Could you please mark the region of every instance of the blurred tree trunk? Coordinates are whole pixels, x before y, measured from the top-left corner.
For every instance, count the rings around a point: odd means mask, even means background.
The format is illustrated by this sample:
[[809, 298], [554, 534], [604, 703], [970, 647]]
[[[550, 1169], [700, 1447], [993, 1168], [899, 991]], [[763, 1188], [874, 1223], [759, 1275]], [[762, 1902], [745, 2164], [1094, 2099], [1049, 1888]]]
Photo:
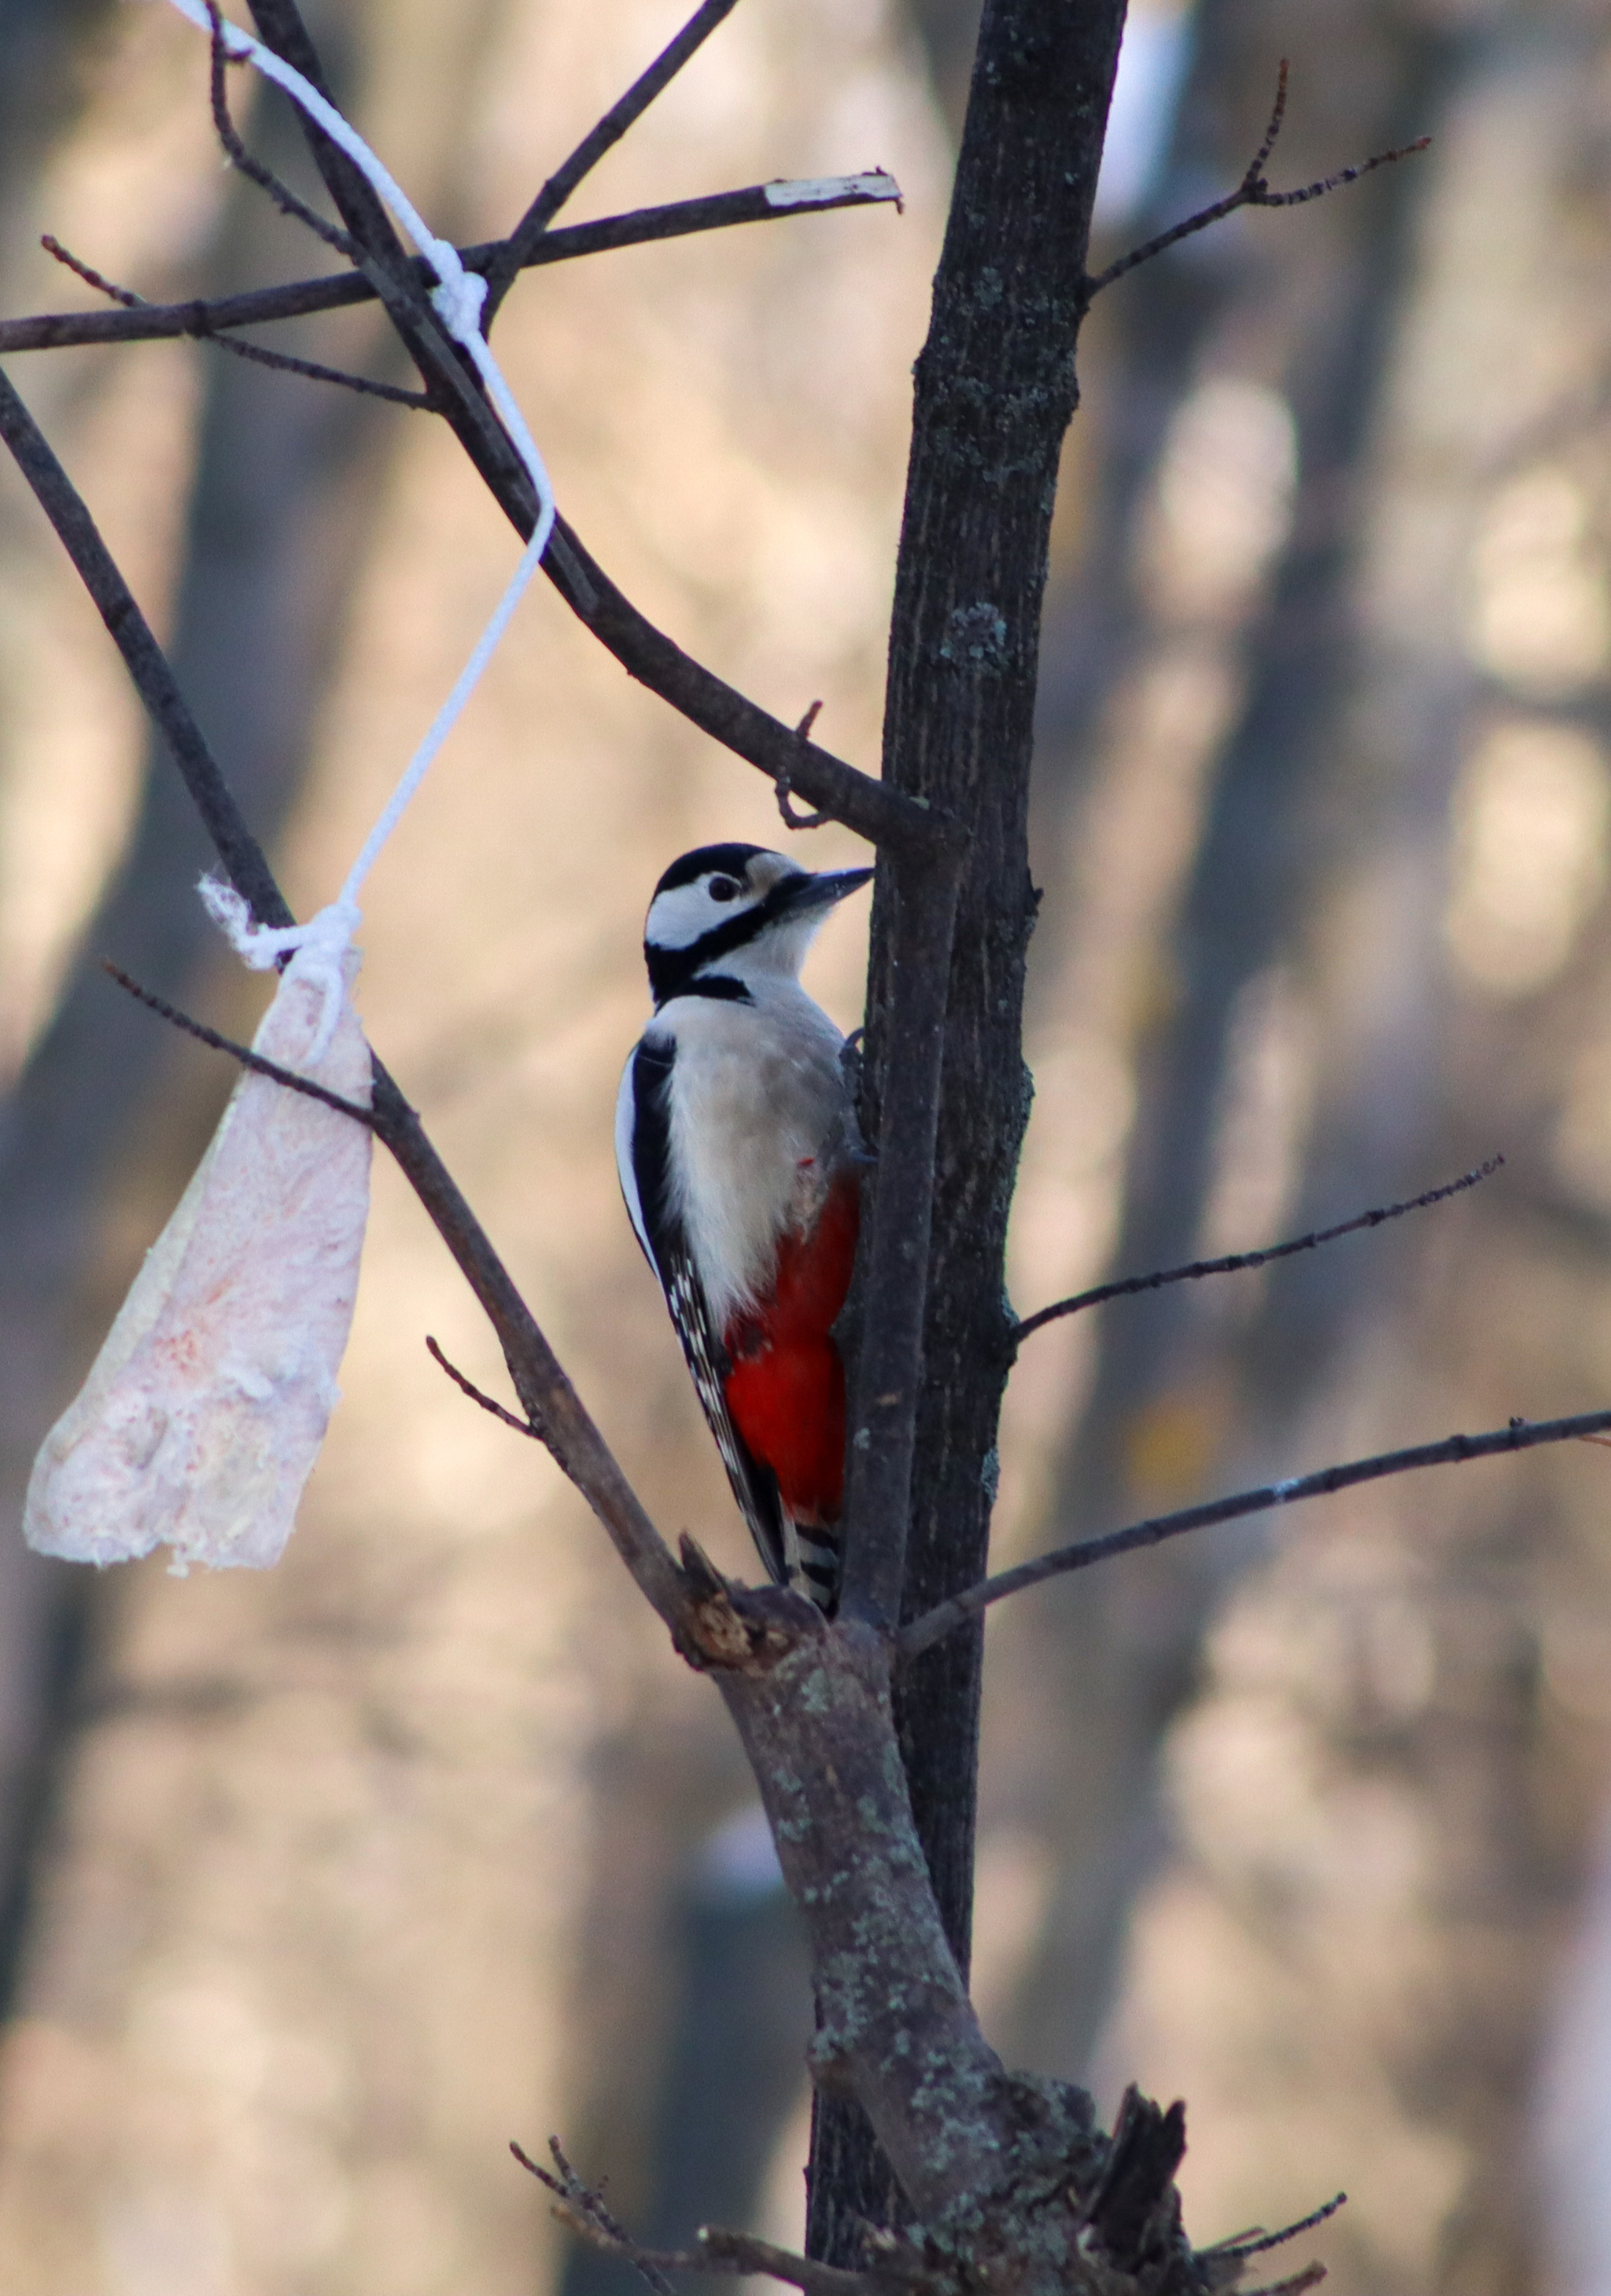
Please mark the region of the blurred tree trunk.
[[[230, 1078], [135, 1018], [99, 969], [108, 955], [159, 994], [193, 1005], [217, 941], [193, 890], [213, 857], [165, 749], [147, 742], [137, 816], [126, 850], [95, 909], [52, 1018], [0, 1111], [0, 1980], [3, 2000], [25, 1923], [27, 1864], [72, 1704], [79, 1657], [97, 1603], [95, 1579], [27, 1553], [17, 1532], [23, 1491], [38, 1440], [85, 1370], [122, 1277], [100, 1263], [108, 1196], [144, 1185], [173, 1189], [217, 1119]], [[374, 504], [381, 455], [395, 425], [376, 401], [290, 378], [217, 351], [207, 352], [207, 386], [168, 650], [177, 672], [256, 831], [272, 848], [294, 799]], [[307, 264], [310, 243], [243, 182], [231, 190], [222, 228], [194, 291], [218, 294]], [[311, 172], [290, 107], [276, 94], [251, 104], [243, 126], [253, 148], [308, 196]], [[368, 314], [358, 326], [302, 322], [281, 347], [358, 364], [387, 338]], [[356, 61], [336, 40], [334, 60], [349, 86]], [[57, 106], [46, 93], [37, 108], [47, 119]], [[240, 1008], [238, 980], [223, 991]]]
[[[1141, 363], [1137, 389], [1109, 385], [1122, 422], [1172, 380], [1177, 404], [1231, 382], [1289, 412], [1296, 483], [1270, 567], [1240, 598], [1206, 602], [1196, 641], [1220, 648], [1237, 701], [1204, 777], [1189, 868], [1157, 967], [1151, 1016], [1137, 1050], [1138, 1098], [1114, 1270], [1132, 1273], [1274, 1238], [1264, 1229], [1204, 1242], [1220, 1151], [1278, 1156], [1279, 1111], [1233, 1131], [1234, 1049], [1260, 1022], [1245, 1000], [1286, 955], [1325, 867], [1336, 722], [1353, 655], [1348, 594], [1365, 450], [1404, 284], [1403, 240], [1426, 183], [1411, 160], [1296, 213], [1237, 219], [1223, 247], [1196, 241], [1114, 291], [1148, 306], [1123, 348]], [[1158, 1839], [1150, 1784], [1160, 1734], [1190, 1687], [1204, 1621], [1244, 1541], [1131, 1561], [1048, 1596], [1033, 1633], [1040, 1660], [1067, 1702], [1047, 1740], [1086, 1748], [1077, 1794], [1060, 1775], [1051, 1806], [1062, 1833], [1061, 1882], [1022, 2013], [1023, 2040], [1063, 2070], [1085, 2064], [1114, 1982], [1128, 1900]], [[1097, 1374], [1056, 1496], [1055, 1538], [1189, 1500], [1281, 1440], [1286, 1397], [1238, 1392], [1224, 1377], [1229, 1332], [1219, 1298], [1185, 1286], [1103, 1309]], [[1448, 45], [1397, 11], [1374, 16], [1349, 4], [1295, 56], [1292, 108], [1270, 173], [1277, 183], [1300, 183], [1434, 127]], [[1292, 31], [1281, 12], [1225, 0], [1203, 13], [1175, 181], [1234, 180]], [[1171, 576], [1134, 513], [1145, 497], [1127, 488], [1129, 584], [1099, 586], [1131, 606], [1102, 650], [1120, 675], [1145, 668], [1194, 578]], [[1316, 1219], [1376, 1200], [1356, 1169], [1327, 1191]], [[1294, 1188], [1242, 1188], [1264, 1220], [1281, 1218]], [[1222, 482], [1254, 496], [1271, 478], [1232, 463]], [[1311, 1317], [1306, 1361], [1324, 1361], [1330, 1342]], [[1361, 1261], [1337, 1254], [1326, 1266], [1344, 1282]], [[1143, 437], [1163, 447], [1155, 414]]]
[[[423, 1353], [425, 1329], [490, 1386], [501, 1374], [456, 1274], [382, 1168], [341, 1410], [283, 1569], [168, 1583], [159, 1559], [120, 1574], [77, 1710], [1, 2072], [0, 2245], [27, 2296], [78, 2296], [160, 2270], [177, 2284], [226, 2252], [247, 2286], [520, 2289], [547, 2267], [558, 2235], [505, 2144], [557, 2128], [637, 2223], [719, 2168], [714, 2205], [732, 2203], [739, 2162], [694, 2146], [683, 2083], [711, 2090], [712, 1961], [744, 1958], [755, 1985], [730, 2004], [749, 2049], [722, 2112], [767, 2151], [800, 2041], [764, 2036], [768, 1969], [788, 1959], [779, 1906], [683, 1905], [686, 1847], [752, 1790], [722, 1714], [623, 1593], [618, 1567], [547, 1461], [468, 1407]], [[809, 12], [744, 9], [601, 172], [598, 207], [884, 160], [906, 187], [908, 213], [830, 217], [553, 267], [524, 283], [499, 319], [499, 350], [585, 534], [691, 647], [780, 707], [824, 695], [838, 747], [875, 756], [883, 603], [924, 287], [943, 209], [931, 123], [875, 14], [827, 41]], [[664, 1521], [691, 1524], [740, 1572], [748, 1552], [670, 1331], [622, 1214], [606, 1143], [620, 1058], [642, 1022], [642, 909], [669, 853], [720, 836], [782, 837], [771, 790], [627, 682], [545, 592], [531, 597], [366, 902], [363, 1011], [553, 1330]], [[329, 888], [466, 652], [506, 562], [507, 537], [456, 458], [419, 424], [379, 501], [381, 543], [352, 580], [354, 627], [291, 836], [291, 890]], [[473, 19], [423, 8], [372, 51], [360, 116], [435, 223], [453, 220], [419, 155], [434, 134], [473, 186], [477, 232], [497, 230], [666, 36], [664, 0], [598, 12], [509, 8], [484, 45]], [[812, 957], [815, 989], [847, 1024], [858, 1014], [866, 970], [850, 918]], [[857, 857], [849, 836], [814, 839], [812, 863]], [[554, 854], [609, 854], [609, 868], [555, 870]], [[142, 1242], [167, 1206], [151, 1201], [125, 1220]], [[680, 2016], [673, 1931], [695, 1965]], [[648, 2158], [675, 2134], [679, 2169]]]
[[[1387, 304], [1363, 277], [1325, 360], [1282, 370], [1301, 441], [1298, 509], [1196, 840], [1169, 1016], [1145, 1065], [1122, 1267], [1189, 1257], [1251, 1136], [1235, 1119], [1244, 1050], [1274, 989], [1309, 1048], [1311, 1082], [1293, 1117], [1304, 1177], [1278, 1225], [1288, 1232], [1407, 1193], [1503, 1149], [1508, 1171], [1420, 1229], [1337, 1248], [1218, 1293], [1116, 1306], [1067, 1501], [1087, 1521], [1450, 1427], [1566, 1407], [1605, 1391], [1605, 1140], [1606, 582], [1607, 156], [1590, 90], [1605, 68], [1604, 26], [1568, 9], [1386, 29], [1419, 111], [1378, 111], [1369, 144], [1434, 128], [1436, 150], [1378, 187], [1410, 213], [1363, 229], [1349, 263], [1382, 266]], [[1603, 1479], [1585, 1456], [1495, 1485], [1477, 1478], [1383, 1494], [1252, 1540], [1120, 1574], [1047, 1605], [1040, 1659], [1080, 1682], [1089, 1755], [1076, 1782], [1084, 1821], [1023, 2021], [1082, 2062], [1106, 2018], [1098, 2068], [1194, 2100], [1187, 2199], [1220, 2226], [1312, 2205], [1319, 2171], [1355, 2196], [1326, 2243], [1341, 2290], [1533, 2290], [1548, 2275], [1529, 2165], [1532, 2067], [1599, 1824], [1608, 1766]], [[1153, 1748], [1172, 1712], [1163, 1808], [1145, 1822]], [[1089, 1977], [1103, 1940], [1121, 1991], [1114, 2018]], [[1295, 56], [1295, 127], [1307, 82]], [[1221, 1609], [1204, 1660], [1196, 1633]], [[1311, 172], [1288, 152], [1279, 181]]]

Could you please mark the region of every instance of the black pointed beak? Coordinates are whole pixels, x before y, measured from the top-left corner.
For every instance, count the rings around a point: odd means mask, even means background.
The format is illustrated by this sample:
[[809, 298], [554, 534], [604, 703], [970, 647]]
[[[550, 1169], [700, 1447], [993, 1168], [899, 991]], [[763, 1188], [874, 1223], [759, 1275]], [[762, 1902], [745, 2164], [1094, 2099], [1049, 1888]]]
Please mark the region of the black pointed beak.
[[875, 873], [872, 867], [807, 874], [788, 883], [785, 906], [789, 914], [833, 906], [869, 882]]

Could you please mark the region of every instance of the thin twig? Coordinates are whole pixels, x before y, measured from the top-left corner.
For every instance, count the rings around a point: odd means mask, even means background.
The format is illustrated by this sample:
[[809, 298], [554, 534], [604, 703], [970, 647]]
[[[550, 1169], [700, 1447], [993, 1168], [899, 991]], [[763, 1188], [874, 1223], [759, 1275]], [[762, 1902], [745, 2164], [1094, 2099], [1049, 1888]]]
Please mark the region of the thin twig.
[[143, 298], [112, 282], [68, 249], [51, 233], [41, 234], [40, 244], [53, 259], [72, 272], [93, 288], [125, 308], [134, 309], [147, 308]]
[[596, 2192], [582, 2184], [554, 2138], [549, 2146], [563, 2171], [558, 2177], [532, 2160], [512, 2140], [510, 2152], [556, 2198], [555, 2216], [588, 2243], [634, 2267], [659, 2296], [672, 2296], [669, 2274], [686, 2272], [733, 2277], [760, 2274], [801, 2289], [806, 2296], [891, 2296], [927, 2284], [924, 2275], [888, 2269], [881, 2273], [856, 2273], [816, 2261], [759, 2238], [712, 2226], [700, 2228], [696, 2250], [670, 2251], [649, 2250], [634, 2242], [617, 2223]]
[[[396, 1160], [483, 1308], [502, 1345], [517, 1395], [557, 1464], [587, 1499], [642, 1592], [675, 1632], [688, 1608], [682, 1579], [673, 1558], [578, 1396], [510, 1275], [390, 1073], [375, 1061], [373, 1128]], [[293, 922], [288, 906], [173, 677], [172, 672], [86, 508], [7, 378], [0, 373], [0, 433], [62, 542], [121, 652], [137, 691], [167, 741], [226, 871], [259, 923], [279, 927]]]
[[[342, 271], [211, 299], [193, 299], [173, 304], [143, 304], [125, 313], [77, 312], [37, 314], [0, 322], [0, 355], [79, 345], [188, 337], [212, 340], [230, 329], [358, 306], [376, 299], [378, 291], [367, 275]], [[523, 269], [712, 230], [853, 207], [899, 203], [898, 185], [880, 168], [810, 187], [775, 182], [627, 212], [546, 233], [523, 259]], [[466, 268], [485, 275], [505, 241], [470, 244], [458, 251]], [[435, 277], [421, 258], [409, 258], [410, 269], [426, 291]]]
[[916, 2276], [909, 2279], [890, 2273], [856, 2273], [810, 2259], [757, 2237], [711, 2226], [699, 2231], [700, 2250], [696, 2252], [706, 2270], [744, 2275], [761, 2274], [798, 2288], [807, 2296], [888, 2296], [888, 2292], [925, 2284]]
[[265, 1057], [192, 1018], [145, 988], [110, 961], [103, 960], [102, 970], [118, 985], [174, 1027], [211, 1048], [228, 1054], [242, 1066], [325, 1104], [375, 1132], [379, 1129], [372, 1110], [352, 1102], [313, 1080]]
[[1198, 2252], [1218, 2258], [1235, 2257], [1243, 2259], [1277, 2249], [1327, 2220], [1347, 2202], [1346, 2192], [1341, 2192], [1303, 2218], [1272, 2234], [1260, 2230], [1216, 2243], [1212, 2249]]
[[514, 2139], [509, 2147], [514, 2158], [557, 2197], [554, 2216], [589, 2243], [630, 2262], [655, 2296], [674, 2296], [673, 2286], [649, 2251], [638, 2250], [608, 2211], [600, 2194], [585, 2185], [564, 2155], [556, 2137], [549, 2136], [549, 2149], [562, 2173], [558, 2178], [530, 2158]]
[[[364, 377], [314, 361], [270, 349], [232, 335], [213, 333], [201, 337], [235, 357], [308, 379], [333, 383], [361, 395], [373, 396], [417, 410], [434, 411], [435, 402], [428, 394]], [[64, 247], [53, 234], [45, 234], [40, 243], [48, 253], [93, 287], [129, 309], [151, 308], [139, 295], [113, 283]]]
[[213, 338], [218, 348], [242, 359], [318, 381], [334, 384], [359, 395], [375, 398], [417, 411], [436, 412], [436, 401], [427, 393], [369, 379], [293, 355], [280, 353], [231, 335]]
[[[550, 2154], [563, 2180], [563, 2195], [581, 2208], [589, 2221], [625, 2251], [636, 2245], [604, 2200], [603, 2190], [588, 2187], [566, 2155], [556, 2135], [550, 2135], [548, 2142]], [[666, 2296], [671, 2293], [660, 2275], [647, 2271], [645, 2276]], [[553, 2186], [554, 2179], [545, 2177], [542, 2180]]]
[[1063, 1547], [980, 1582], [910, 1622], [896, 1638], [897, 1652], [903, 1657], [914, 1656], [1007, 1595], [1124, 1553], [1150, 1546], [1184, 1533], [1422, 1468], [1515, 1452], [1590, 1436], [1611, 1429], [1610, 1409], [1539, 1423], [1514, 1417], [1504, 1429], [1472, 1435], [1456, 1434], [1438, 1441], [1340, 1464], [1145, 1521]]
[[226, 72], [229, 61], [225, 37], [226, 28], [218, 0], [204, 0], [210, 23], [210, 102], [216, 133], [232, 165], [266, 193], [282, 214], [302, 224], [328, 246], [356, 265], [361, 260], [361, 251], [352, 235], [317, 213], [266, 166], [248, 152], [235, 128], [228, 107]]
[[1279, 135], [1286, 107], [1289, 66], [1286, 59], [1279, 62], [1277, 94], [1263, 141], [1236, 190], [1147, 242], [1086, 281], [1085, 293], [1088, 303], [1118, 279], [1176, 244], [1245, 207], [1281, 208], [1305, 203], [1362, 178], [1377, 168], [1426, 149], [1433, 139], [1426, 135], [1405, 146], [1389, 150], [1303, 187], [1282, 193], [1271, 192], [1263, 172]]
[[[786, 826], [794, 831], [808, 830], [821, 825], [832, 816], [826, 809], [818, 809], [807, 814], [798, 812], [792, 803], [792, 782], [786, 766], [777, 775], [774, 785], [779, 812]], [[796, 728], [796, 738], [802, 743], [807, 742], [823, 705], [820, 699], [812, 701]]]
[[[571, 610], [629, 672], [698, 726], [774, 779], [785, 764], [806, 797], [869, 840], [905, 849], [931, 869], [954, 866], [964, 836], [956, 822], [810, 744], [682, 651], [643, 615], [593, 562], [563, 517], [556, 519], [541, 568]], [[529, 539], [538, 512], [530, 475], [455, 348], [450, 344], [386, 217], [362, 176], [323, 134], [305, 121], [310, 144], [338, 209], [362, 242], [362, 260], [427, 387], [441, 394], [441, 412], [519, 537]], [[263, 37], [317, 86], [322, 70], [294, 0], [250, 0]]]
[[488, 294], [484, 309], [484, 332], [489, 332], [500, 303], [555, 216], [589, 173], [731, 12], [736, 0], [704, 0], [692, 18], [549, 176], [487, 269]]
[[1303, 2292], [1317, 2285], [1327, 2277], [1327, 2267], [1316, 2259], [1292, 2276], [1277, 2283], [1265, 2284], [1243, 2292], [1243, 2296], [1303, 2296]]
[[460, 1390], [484, 1410], [516, 1431], [538, 1442], [544, 1439], [539, 1430], [522, 1419], [481, 1390], [447, 1357], [433, 1337], [427, 1334], [425, 1341], [427, 1350], [441, 1369]]
[[562, 514], [542, 569], [576, 615], [631, 675], [704, 732], [776, 782], [783, 772], [811, 803], [880, 848], [910, 851], [930, 871], [957, 867], [966, 834], [953, 817], [849, 765], [818, 744], [800, 742], [796, 732], [705, 668], [658, 629], [603, 571]]
[[1272, 1247], [1197, 1261], [1144, 1275], [1112, 1281], [1041, 1308], [1015, 1326], [1008, 1341], [1015, 1354], [1026, 1338], [1052, 1321], [1121, 1297], [1147, 1292], [1172, 1283], [1216, 1275], [1255, 1269], [1278, 1259], [1314, 1249], [1354, 1233], [1372, 1229], [1407, 1214], [1435, 1205], [1471, 1188], [1502, 1168], [1505, 1159], [1497, 1154], [1453, 1182], [1426, 1192], [1410, 1200], [1373, 1209], [1328, 1228], [1314, 1231]]

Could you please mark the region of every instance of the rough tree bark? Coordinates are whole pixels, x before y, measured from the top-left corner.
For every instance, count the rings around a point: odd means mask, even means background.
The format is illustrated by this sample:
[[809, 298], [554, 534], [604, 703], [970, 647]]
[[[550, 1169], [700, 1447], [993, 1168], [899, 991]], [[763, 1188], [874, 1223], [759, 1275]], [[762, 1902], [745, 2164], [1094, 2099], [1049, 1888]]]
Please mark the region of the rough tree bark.
[[[1041, 610], [1060, 447], [1077, 400], [1073, 356], [1084, 307], [1086, 251], [1124, 0], [995, 0], [983, 15], [928, 340], [916, 365], [912, 442], [891, 635], [884, 751], [884, 779], [964, 823], [970, 837], [950, 969], [917, 1443], [924, 1471], [913, 1494], [901, 1612], [909, 1618], [983, 1574], [994, 1484], [996, 1426], [1009, 1359], [1003, 1273], [1007, 1214], [1030, 1090], [1020, 1047], [1024, 962], [1035, 910], [1025, 836]], [[950, 1947], [966, 1974], [970, 1935], [982, 1635], [974, 1628], [903, 1668], [895, 1685], [895, 1714], [918, 1828]], [[853, 2106], [836, 2102], [818, 2104], [810, 2185], [810, 2251], [838, 2260], [853, 2252], [852, 2217], [882, 2217], [892, 2193]], [[884, 890], [875, 904], [868, 1004], [867, 1137], [877, 1138], [889, 1058], [893, 899]]]

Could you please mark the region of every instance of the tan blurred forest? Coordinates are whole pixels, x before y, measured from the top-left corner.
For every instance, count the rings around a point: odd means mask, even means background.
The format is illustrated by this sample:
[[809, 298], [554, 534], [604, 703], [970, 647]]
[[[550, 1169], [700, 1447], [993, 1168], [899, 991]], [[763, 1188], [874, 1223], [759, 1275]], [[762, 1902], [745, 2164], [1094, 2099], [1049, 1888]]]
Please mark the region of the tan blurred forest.
[[[995, 1550], [1002, 1562], [1164, 1505], [1430, 1435], [1603, 1404], [1611, 1352], [1611, 19], [1587, 0], [1134, 0], [1099, 218], [1102, 261], [1237, 182], [1289, 55], [1293, 95], [1271, 180], [1293, 184], [1426, 133], [1433, 150], [1292, 213], [1240, 215], [1115, 285], [1086, 330], [1056, 536], [1041, 691], [1031, 1031], [1036, 1095], [1015, 1220], [1014, 1305], [1344, 1218], [1505, 1154], [1503, 1172], [1455, 1204], [1276, 1269], [1113, 1305], [1033, 1338], [1008, 1391]], [[613, 2265], [568, 2249], [505, 2147], [555, 2131], [645, 2238], [676, 2242], [709, 2216], [798, 2235], [806, 2108], [804, 1964], [738, 1748], [711, 1691], [678, 1664], [551, 1463], [470, 1407], [428, 1360], [423, 1334], [500, 1392], [494, 1343], [415, 1201], [382, 1163], [341, 1409], [281, 1568], [176, 1580], [156, 1559], [93, 1581], [22, 1553], [15, 1522], [30, 1459], [194, 1162], [232, 1078], [105, 984], [103, 955], [238, 1035], [265, 994], [221, 955], [190, 889], [208, 854], [96, 619], [10, 467], [0, 472], [0, 2296], [623, 2296]], [[974, 1980], [989, 2033], [1021, 2063], [1188, 2101], [1186, 2202], [1200, 2241], [1352, 2196], [1315, 2240], [1340, 2296], [1599, 2296], [1611, 2268], [1611, 1457], [1569, 1447], [1377, 1487], [1067, 1579], [991, 1616]], [[922, 340], [972, 29], [966, 0], [747, 0], [583, 189], [577, 218], [775, 177], [889, 167], [906, 201], [555, 264], [516, 285], [497, 342], [569, 511], [628, 594], [726, 677], [863, 764], [874, 759], [913, 357]], [[627, 679], [549, 594], [534, 594], [369, 890], [361, 1009], [658, 1516], [742, 1570], [745, 1540], [616, 1191], [609, 1129], [619, 1064], [642, 1022], [641, 912], [666, 860], [709, 839], [782, 840], [769, 789]], [[300, 914], [327, 898], [505, 578], [509, 534], [437, 426], [186, 342], [10, 361], [153, 619]], [[202, 40], [168, 10], [117, 0], [0, 0], [0, 307], [8, 314], [86, 303], [39, 233], [154, 299], [301, 275], [314, 251], [216, 156]], [[676, 0], [323, 0], [307, 12], [352, 113], [440, 231], [490, 235], [679, 23]], [[390, 373], [382, 324], [362, 314], [299, 322], [285, 347]], [[847, 915], [814, 958], [814, 990], [850, 1026], [866, 954]], [[254, 94], [251, 136], [293, 181], [308, 173], [284, 109]], [[834, 829], [796, 847], [824, 866], [862, 853]]]

